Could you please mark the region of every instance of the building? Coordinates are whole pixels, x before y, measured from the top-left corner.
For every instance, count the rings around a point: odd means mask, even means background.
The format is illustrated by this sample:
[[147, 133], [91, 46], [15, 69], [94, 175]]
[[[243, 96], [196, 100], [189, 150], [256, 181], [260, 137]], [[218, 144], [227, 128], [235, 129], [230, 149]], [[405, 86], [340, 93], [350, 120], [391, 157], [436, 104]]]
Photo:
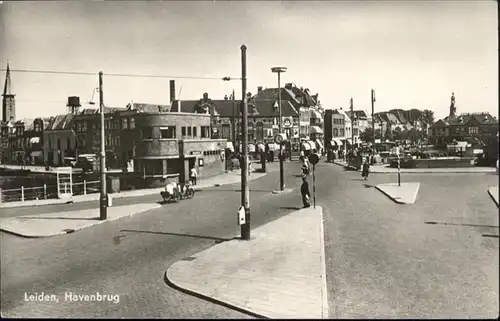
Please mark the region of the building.
[[344, 145], [345, 137], [345, 116], [343, 113], [339, 113], [338, 110], [334, 110], [330, 109], [325, 111], [324, 120], [324, 144], [327, 148], [331, 148], [334, 150], [342, 150], [346, 147]]
[[75, 115], [71, 114], [67, 114], [63, 115], [59, 115], [51, 117], [43, 133], [44, 163], [49, 166], [61, 166], [65, 165], [65, 157], [77, 157], [76, 150], [77, 144], [77, 138], [74, 125], [74, 121]]
[[455, 96], [452, 92], [449, 116], [437, 121], [428, 129], [429, 142], [439, 147], [443, 147], [448, 144], [460, 141], [465, 141], [472, 147], [487, 147], [492, 150], [498, 150], [498, 142], [497, 137], [499, 130], [499, 124], [498, 119], [485, 112], [457, 114], [457, 108], [455, 104]]
[[204, 178], [216, 175], [225, 171], [225, 158], [226, 140], [220, 139], [212, 139], [210, 135], [211, 131], [211, 114], [206, 114], [175, 112], [159, 113], [143, 113], [135, 115], [135, 123], [136, 129], [139, 133], [139, 137], [134, 140], [134, 171], [146, 181], [149, 186], [164, 184], [165, 179], [178, 176], [180, 181], [188, 181], [189, 171], [192, 167], [197, 168], [198, 176]]

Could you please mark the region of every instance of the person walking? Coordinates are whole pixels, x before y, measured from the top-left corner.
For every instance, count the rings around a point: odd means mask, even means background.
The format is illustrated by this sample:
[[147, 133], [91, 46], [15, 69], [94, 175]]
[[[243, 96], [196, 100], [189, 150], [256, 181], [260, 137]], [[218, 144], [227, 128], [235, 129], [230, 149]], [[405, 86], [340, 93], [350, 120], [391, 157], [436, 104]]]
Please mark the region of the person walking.
[[308, 177], [304, 175], [302, 178], [301, 193], [303, 205], [304, 208], [309, 208], [310, 206], [310, 195], [309, 184], [307, 178]]
[[190, 180], [192, 185], [197, 185], [197, 172], [195, 167], [192, 167], [190, 171]]
[[369, 174], [370, 160], [370, 156], [367, 156], [364, 161], [362, 167], [362, 176], [366, 181], [367, 179]]

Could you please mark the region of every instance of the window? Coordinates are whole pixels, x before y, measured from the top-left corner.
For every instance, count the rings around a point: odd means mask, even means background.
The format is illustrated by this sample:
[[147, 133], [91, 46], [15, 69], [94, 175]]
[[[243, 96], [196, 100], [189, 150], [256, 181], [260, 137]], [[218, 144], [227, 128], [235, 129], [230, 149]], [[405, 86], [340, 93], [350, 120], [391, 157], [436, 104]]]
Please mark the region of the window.
[[193, 127], [193, 137], [197, 138], [198, 136], [197, 131], [197, 127]]
[[231, 129], [229, 124], [223, 124], [222, 126], [222, 130], [221, 135], [223, 139], [227, 139], [230, 138], [231, 134]]
[[110, 122], [111, 121], [107, 120], [105, 122], [105, 129], [109, 129]]
[[129, 129], [135, 129], [135, 117], [134, 119], [133, 117], [129, 119]]
[[333, 135], [334, 137], [338, 137], [338, 130], [339, 129], [335, 128], [333, 130]]
[[163, 139], [175, 139], [176, 134], [175, 136], [176, 129], [175, 126], [167, 126], [169, 127], [164, 127], [160, 128], [160, 138]]
[[340, 130], [340, 137], [343, 137], [345, 135], [345, 131], [342, 127]]
[[478, 127], [469, 127], [468, 129], [468, 133], [471, 134], [478, 134]]
[[208, 126], [201, 126], [201, 138], [209, 138], [210, 136], [210, 127]]
[[122, 129], [128, 129], [128, 120], [127, 118], [123, 118], [122, 121]]
[[61, 150], [61, 142], [59, 138], [57, 141], [57, 149], [60, 150]]
[[181, 135], [182, 137], [186, 136], [186, 128], [187, 127], [183, 126], [181, 128]]
[[115, 137], [115, 144], [116, 146], [120, 146], [120, 137]]
[[192, 127], [187, 127], [187, 136], [191, 137], [192, 135]]
[[71, 142], [69, 138], [68, 138], [66, 143], [66, 147], [67, 149], [71, 149]]
[[142, 139], [152, 139], [153, 137], [153, 133], [152, 128], [145, 128], [143, 129], [142, 130]]
[[119, 120], [114, 119], [116, 120], [113, 121], [113, 129], [120, 129], [120, 124]]
[[82, 125], [82, 131], [87, 131], [87, 122], [83, 122]]

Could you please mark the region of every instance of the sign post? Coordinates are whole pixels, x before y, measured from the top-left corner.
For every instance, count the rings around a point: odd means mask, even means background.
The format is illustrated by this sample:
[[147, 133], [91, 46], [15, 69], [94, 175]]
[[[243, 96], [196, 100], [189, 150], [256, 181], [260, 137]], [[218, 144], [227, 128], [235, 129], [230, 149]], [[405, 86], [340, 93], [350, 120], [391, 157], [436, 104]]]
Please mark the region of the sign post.
[[401, 182], [400, 169], [400, 148], [398, 147], [396, 147], [397, 158], [398, 164], [398, 186], [401, 186]]
[[319, 154], [315, 153], [314, 153], [309, 156], [309, 160], [310, 162], [313, 166], [313, 207], [315, 208], [316, 203], [315, 190], [315, 167], [318, 162], [319, 162], [320, 156]]

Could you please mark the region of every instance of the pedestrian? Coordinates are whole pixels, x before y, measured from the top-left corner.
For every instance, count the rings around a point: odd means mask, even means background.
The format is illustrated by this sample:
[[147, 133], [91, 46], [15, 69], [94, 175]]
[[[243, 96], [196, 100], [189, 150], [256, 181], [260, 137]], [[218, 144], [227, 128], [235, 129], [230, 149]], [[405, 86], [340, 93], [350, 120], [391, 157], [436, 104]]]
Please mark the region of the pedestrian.
[[370, 160], [370, 156], [367, 156], [365, 159], [364, 163], [363, 161], [362, 172], [362, 176], [366, 181], [367, 179], [369, 174]]
[[195, 167], [192, 167], [190, 171], [190, 180], [192, 184], [193, 185], [197, 185], [197, 172]]
[[309, 208], [310, 206], [310, 195], [309, 184], [307, 180], [307, 176], [303, 175], [305, 176], [302, 176], [302, 180], [303, 182], [301, 186], [301, 193], [303, 205], [304, 208]]

